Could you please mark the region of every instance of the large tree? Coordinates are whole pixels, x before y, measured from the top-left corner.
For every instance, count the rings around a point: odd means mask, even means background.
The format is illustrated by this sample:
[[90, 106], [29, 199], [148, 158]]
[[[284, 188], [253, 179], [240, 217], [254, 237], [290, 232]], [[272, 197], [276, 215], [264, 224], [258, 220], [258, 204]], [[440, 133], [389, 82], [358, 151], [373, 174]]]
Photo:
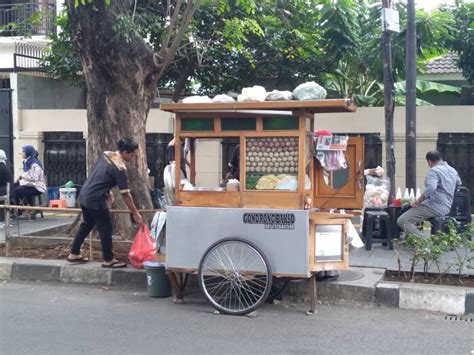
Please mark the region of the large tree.
[[469, 81], [471, 85], [474, 85], [474, 3], [471, 2], [467, 3], [458, 0], [455, 7], [454, 14], [457, 27], [454, 33], [454, 38], [452, 42], [452, 48], [458, 53], [459, 57], [458, 65], [462, 70], [464, 77]]
[[[104, 0], [86, 1], [68, 0], [67, 7], [70, 24], [70, 36], [80, 60], [87, 90], [88, 152], [88, 167], [92, 166], [103, 151], [115, 149], [116, 142], [123, 137], [133, 137], [139, 144], [139, 157], [129, 169], [129, 179], [135, 203], [140, 210], [152, 206], [147, 172], [145, 138], [147, 117], [155, 94], [158, 81], [172, 61], [195, 11], [199, 5], [199, 0], [180, 0], [164, 2], [164, 11], [167, 15], [162, 23], [155, 24], [166, 29], [162, 31], [161, 46], [156, 52], [144, 40], [134, 26], [136, 2], [131, 0]], [[116, 231], [123, 237], [130, 233], [130, 218], [118, 218]], [[118, 206], [124, 206], [120, 199], [116, 199]]]
[[[380, 23], [382, 4], [380, 0], [362, 1], [357, 3], [348, 1], [345, 6], [356, 11], [358, 15], [355, 21], [350, 22], [349, 31], [354, 34], [354, 41], [349, 44], [350, 48], [341, 53], [337, 68], [326, 76], [328, 88], [332, 96], [345, 97], [353, 95], [375, 96], [381, 92], [379, 83], [383, 82], [383, 64], [381, 52], [382, 27]], [[445, 53], [449, 50], [449, 42], [452, 36], [454, 22], [452, 11], [435, 11], [428, 13], [420, 9], [416, 13], [417, 56], [417, 68], [422, 71], [425, 65], [430, 59]], [[400, 14], [400, 33], [392, 35], [392, 51], [393, 73], [395, 81], [401, 81], [405, 79], [406, 42], [406, 24], [407, 18], [405, 4], [397, 2], [396, 7]], [[337, 43], [337, 30], [333, 30], [336, 35], [333, 39], [327, 36], [327, 40]], [[333, 9], [334, 13], [347, 18], [343, 11], [337, 11]], [[383, 100], [377, 100], [376, 105], [383, 104]]]

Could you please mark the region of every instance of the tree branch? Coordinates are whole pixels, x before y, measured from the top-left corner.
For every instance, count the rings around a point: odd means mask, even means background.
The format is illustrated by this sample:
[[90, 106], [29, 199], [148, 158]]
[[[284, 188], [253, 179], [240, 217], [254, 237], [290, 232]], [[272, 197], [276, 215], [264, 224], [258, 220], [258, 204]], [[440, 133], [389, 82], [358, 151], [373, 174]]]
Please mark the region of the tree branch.
[[201, 0], [188, 0], [190, 1], [187, 6], [180, 26], [172, 43], [170, 47], [166, 49], [166, 53], [161, 63], [161, 68], [158, 77], [162, 78], [161, 77], [166, 69], [170, 63], [174, 58], [176, 51], [179, 46], [191, 20], [195, 12], [198, 8], [200, 6]]
[[163, 38], [162, 42], [162, 46], [158, 54], [159, 57], [162, 58], [166, 55], [169, 42], [171, 38], [172, 33], [178, 18], [182, 3], [182, 0], [178, 0], [176, 3], [174, 10], [173, 15], [170, 21], [170, 24], [167, 29]]

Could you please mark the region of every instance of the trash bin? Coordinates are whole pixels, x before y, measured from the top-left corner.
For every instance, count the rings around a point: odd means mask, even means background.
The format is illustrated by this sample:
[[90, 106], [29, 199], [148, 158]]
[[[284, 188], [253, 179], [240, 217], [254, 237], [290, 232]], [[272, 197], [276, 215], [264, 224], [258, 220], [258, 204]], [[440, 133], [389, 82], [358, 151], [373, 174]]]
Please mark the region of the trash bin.
[[65, 200], [66, 202], [66, 206], [69, 208], [74, 208], [76, 204], [76, 188], [60, 188], [59, 190], [60, 198], [61, 200]]
[[47, 188], [48, 196], [48, 201], [56, 200], [59, 199], [59, 188], [57, 187], [49, 187]]
[[144, 268], [146, 272], [147, 277], [147, 281], [148, 295], [151, 297], [164, 298], [172, 296], [171, 284], [165, 271], [165, 266], [163, 263], [156, 261], [144, 261]]

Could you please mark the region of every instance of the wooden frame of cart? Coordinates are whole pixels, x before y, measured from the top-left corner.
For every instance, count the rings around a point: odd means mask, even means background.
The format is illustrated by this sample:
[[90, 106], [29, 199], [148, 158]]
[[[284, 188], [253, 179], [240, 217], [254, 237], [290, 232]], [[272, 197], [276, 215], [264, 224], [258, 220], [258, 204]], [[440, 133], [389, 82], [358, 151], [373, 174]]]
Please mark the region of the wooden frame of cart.
[[[310, 287], [311, 313], [315, 311], [316, 293], [315, 272], [323, 270], [342, 270], [348, 268], [348, 219], [351, 215], [323, 212], [330, 208], [358, 208], [362, 206], [363, 190], [363, 139], [351, 137], [345, 155], [349, 163], [347, 171], [347, 184], [337, 188], [327, 183], [328, 175], [313, 156], [314, 147], [312, 137], [315, 113], [354, 112], [355, 106], [349, 99], [333, 100], [198, 104], [162, 104], [161, 109], [176, 114], [175, 147], [179, 147], [188, 138], [190, 159], [189, 178], [192, 188], [184, 182], [182, 173], [175, 173], [174, 184], [175, 206], [168, 208], [166, 263], [176, 298], [182, 299], [184, 286], [183, 275], [198, 271], [199, 284], [209, 302], [220, 311], [231, 314], [244, 314], [252, 311], [266, 300], [273, 277], [308, 278]], [[223, 171], [214, 171], [214, 177], [206, 169], [213, 158], [200, 156], [201, 148], [210, 141], [219, 142], [231, 138], [236, 144], [239, 164], [238, 189], [233, 184], [230, 192], [224, 185], [207, 186], [205, 182], [221, 180]], [[181, 149], [175, 149], [175, 172], [181, 172]], [[243, 285], [226, 293], [224, 285], [218, 290], [220, 277], [222, 285], [228, 284]]]

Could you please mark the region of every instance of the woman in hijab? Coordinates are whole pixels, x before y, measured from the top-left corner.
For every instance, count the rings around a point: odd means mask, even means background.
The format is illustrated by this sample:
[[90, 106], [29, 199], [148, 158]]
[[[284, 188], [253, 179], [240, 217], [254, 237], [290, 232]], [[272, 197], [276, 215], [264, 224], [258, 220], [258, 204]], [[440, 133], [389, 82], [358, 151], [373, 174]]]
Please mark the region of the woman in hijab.
[[7, 158], [6, 154], [4, 150], [0, 150], [0, 196], [3, 196], [7, 194], [7, 183], [11, 183], [12, 181], [12, 175], [9, 167], [7, 163]]
[[18, 204], [22, 201], [27, 202], [28, 205], [34, 205], [34, 197], [43, 193], [46, 191], [46, 187], [43, 168], [41, 163], [38, 159], [38, 153], [34, 147], [30, 145], [27, 145], [22, 148], [23, 162], [23, 172], [20, 176], [15, 188], [15, 196]]

